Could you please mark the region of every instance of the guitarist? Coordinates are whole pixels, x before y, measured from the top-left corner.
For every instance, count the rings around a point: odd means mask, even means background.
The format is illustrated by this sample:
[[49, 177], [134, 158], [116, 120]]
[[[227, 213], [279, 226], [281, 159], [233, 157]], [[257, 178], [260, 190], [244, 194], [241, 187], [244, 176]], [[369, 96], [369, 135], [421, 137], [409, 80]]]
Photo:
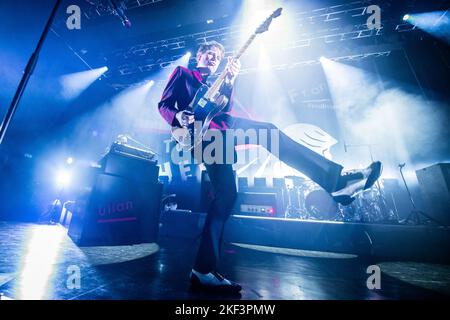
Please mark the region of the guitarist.
[[[232, 109], [233, 91], [233, 86], [240, 69], [240, 61], [229, 58], [225, 67], [226, 77], [220, 91], [229, 101], [221, 113], [216, 116], [210, 124], [209, 129], [223, 131], [233, 129], [277, 130], [278, 141], [269, 141], [267, 147], [270, 152], [272, 143], [277, 143], [280, 160], [306, 175], [331, 194], [336, 201], [346, 205], [353, 201], [355, 195], [372, 186], [381, 174], [381, 162], [375, 162], [365, 169], [342, 172], [342, 166], [327, 159], [291, 139], [271, 123], [261, 122], [231, 116], [228, 112]], [[237, 293], [241, 290], [241, 286], [225, 278], [217, 272], [217, 265], [220, 255], [220, 246], [225, 223], [230, 214], [236, 199], [237, 193], [232, 164], [223, 162], [221, 163], [205, 164], [214, 192], [214, 199], [207, 215], [200, 245], [190, 277], [193, 288], [223, 291]], [[208, 77], [216, 72], [224, 56], [224, 48], [220, 43], [213, 41], [200, 46], [196, 55], [197, 66], [191, 70], [180, 66], [175, 69], [171, 76], [158, 105], [159, 111], [162, 116], [171, 126], [186, 127], [195, 121], [193, 113], [189, 111], [189, 105], [201, 85], [207, 83]], [[234, 149], [234, 145], [225, 147]]]

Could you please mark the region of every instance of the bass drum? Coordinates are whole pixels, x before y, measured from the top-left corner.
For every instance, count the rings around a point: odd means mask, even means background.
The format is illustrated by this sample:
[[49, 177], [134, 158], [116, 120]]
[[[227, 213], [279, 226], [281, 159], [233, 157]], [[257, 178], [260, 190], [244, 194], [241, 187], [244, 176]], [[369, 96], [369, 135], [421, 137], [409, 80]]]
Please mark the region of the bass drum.
[[339, 207], [337, 203], [333, 199], [330, 194], [325, 191], [320, 189], [321, 190], [313, 190], [306, 196], [305, 203], [306, 210], [310, 219], [323, 220], [334, 220], [338, 219], [339, 215]]

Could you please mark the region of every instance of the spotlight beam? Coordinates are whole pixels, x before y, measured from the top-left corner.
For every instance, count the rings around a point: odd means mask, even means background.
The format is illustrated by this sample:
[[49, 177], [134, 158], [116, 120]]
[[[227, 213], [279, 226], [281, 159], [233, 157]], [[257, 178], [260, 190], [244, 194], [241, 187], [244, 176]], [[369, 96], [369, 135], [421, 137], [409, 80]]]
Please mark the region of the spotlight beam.
[[435, 37], [440, 38], [450, 44], [450, 19], [447, 14], [448, 10], [443, 11], [439, 11], [416, 13], [412, 15], [408, 14], [404, 14], [403, 20], [414, 26]]
[[81, 94], [85, 90], [94, 82], [106, 72], [108, 71], [108, 67], [104, 66], [104, 67], [65, 75], [60, 78], [60, 83], [62, 87], [61, 95], [67, 100], [75, 98]]

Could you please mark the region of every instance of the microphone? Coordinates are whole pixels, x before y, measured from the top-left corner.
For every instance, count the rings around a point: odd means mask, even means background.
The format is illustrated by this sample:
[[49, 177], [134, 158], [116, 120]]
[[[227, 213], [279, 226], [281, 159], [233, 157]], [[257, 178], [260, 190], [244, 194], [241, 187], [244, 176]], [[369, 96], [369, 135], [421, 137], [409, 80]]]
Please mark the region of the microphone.
[[347, 146], [345, 141], [343, 141], [344, 143], [344, 151], [347, 152]]
[[405, 163], [397, 165], [400, 167], [398, 168], [402, 168], [407, 164]]
[[117, 4], [113, 1], [115, 0], [109, 0], [109, 2], [111, 5], [113, 9], [113, 13], [118, 16], [121, 20], [124, 27], [129, 28], [131, 27], [131, 23], [130, 21], [125, 14], [123, 9], [121, 6], [117, 6]]

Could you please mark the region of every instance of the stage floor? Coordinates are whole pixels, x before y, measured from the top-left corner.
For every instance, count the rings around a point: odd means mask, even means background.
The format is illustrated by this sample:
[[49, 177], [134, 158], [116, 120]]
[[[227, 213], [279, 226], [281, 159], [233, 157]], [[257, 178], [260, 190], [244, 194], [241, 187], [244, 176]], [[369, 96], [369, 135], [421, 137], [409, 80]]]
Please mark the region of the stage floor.
[[[372, 299], [376, 300], [393, 299], [448, 299], [450, 295], [450, 265], [402, 261], [370, 261], [355, 255], [265, 247], [243, 244], [226, 244], [220, 270], [225, 275], [243, 285], [241, 296], [223, 296], [190, 292], [188, 276], [195, 256], [197, 243], [193, 240], [164, 237], [158, 243], [123, 246], [93, 247], [77, 247], [67, 235], [67, 230], [59, 225], [42, 225], [22, 223], [0, 222], [0, 294], [13, 299], [56, 299], [60, 300], [125, 299], [153, 300], [176, 299], [242, 299], [261, 300]], [[366, 272], [369, 265], [378, 265], [381, 271], [380, 283], [382, 289], [368, 289], [367, 280], [372, 275]]]

